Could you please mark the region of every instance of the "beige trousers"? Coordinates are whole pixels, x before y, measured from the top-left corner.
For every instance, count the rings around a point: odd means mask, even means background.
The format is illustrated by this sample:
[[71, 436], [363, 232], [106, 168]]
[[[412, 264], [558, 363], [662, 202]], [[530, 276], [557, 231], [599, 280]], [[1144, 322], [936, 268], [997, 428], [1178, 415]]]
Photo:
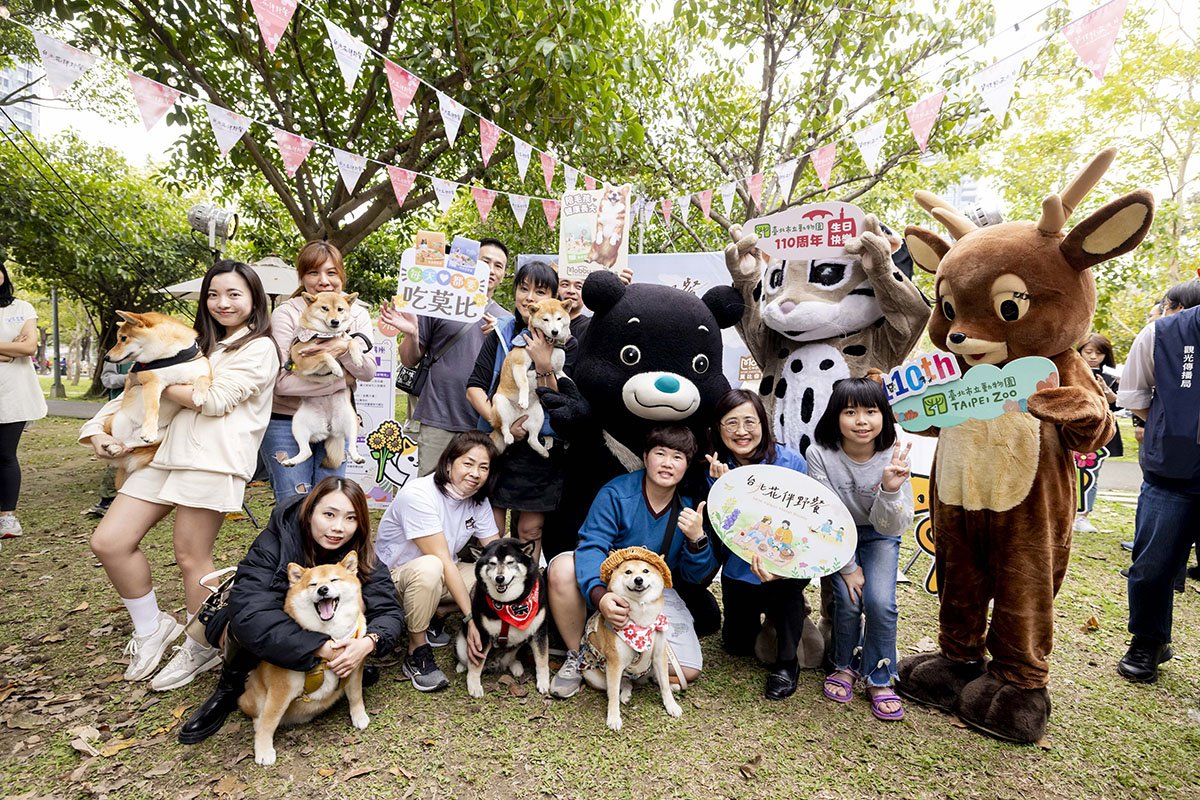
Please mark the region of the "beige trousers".
[[[442, 561], [434, 555], [422, 555], [392, 570], [391, 576], [397, 588], [398, 594], [405, 612], [407, 627], [410, 633], [421, 633], [427, 629], [440, 604], [453, 604], [453, 599], [446, 588]], [[460, 563], [456, 564], [468, 592], [472, 591], [475, 581], [474, 564]]]

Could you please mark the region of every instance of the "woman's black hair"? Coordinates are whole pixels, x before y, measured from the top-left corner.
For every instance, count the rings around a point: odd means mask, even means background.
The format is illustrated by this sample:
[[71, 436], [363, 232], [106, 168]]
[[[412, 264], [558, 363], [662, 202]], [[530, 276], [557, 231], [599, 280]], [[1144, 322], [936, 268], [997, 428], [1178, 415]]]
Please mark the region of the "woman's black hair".
[[891, 448], [896, 440], [895, 422], [886, 393], [881, 383], [869, 377], [841, 379], [835, 383], [825, 410], [817, 424], [814, 433], [815, 442], [826, 449], [835, 450], [840, 449], [842, 441], [839, 418], [844, 410], [851, 407], [876, 408], [881, 412], [882, 426], [879, 436], [873, 441], [876, 452]]
[[687, 427], [680, 425], [661, 425], [654, 428], [648, 433], [643, 451], [643, 457], [656, 447], [664, 447], [684, 453], [686, 459], [689, 463], [698, 451], [698, 444], [692, 431]]
[[445, 488], [450, 482], [451, 464], [475, 447], [483, 447], [488, 455], [489, 463], [488, 477], [470, 498], [473, 502], [478, 503], [489, 497], [494, 489], [499, 474], [498, 463], [500, 454], [489, 435], [479, 431], [469, 431], [456, 434], [439, 457], [433, 474], [436, 487], [445, 495]]
[[270, 335], [270, 312], [269, 303], [258, 274], [245, 263], [229, 259], [225, 259], [215, 263], [206, 273], [201, 284], [198, 310], [194, 327], [198, 333], [198, 341], [203, 353], [207, 356], [212, 354], [218, 342], [226, 336], [225, 327], [215, 320], [208, 310], [207, 299], [212, 281], [218, 274], [237, 273], [246, 283], [250, 292], [252, 304], [247, 324], [249, 333], [226, 348], [227, 352], [236, 351], [255, 339]]
[[714, 412], [714, 420], [708, 431], [709, 446], [718, 456], [721, 461], [728, 463], [734, 460], [733, 455], [725, 445], [721, 433], [721, 420], [734, 409], [748, 402], [754, 407], [762, 436], [759, 444], [749, 456], [749, 464], [774, 463], [776, 452], [776, 442], [772, 432], [770, 422], [759, 394], [743, 389], [731, 389], [719, 399]]
[[[527, 262], [518, 268], [513, 280], [514, 291], [524, 282], [528, 282], [531, 289], [543, 288], [548, 290], [553, 298], [558, 298], [558, 275], [555, 269], [545, 261], [535, 260]], [[526, 325], [528, 321], [523, 318], [519, 308], [515, 308], [514, 313], [520, 323], [518, 330]]]
[[1103, 354], [1103, 358], [1102, 365], [1114, 370], [1116, 365], [1113, 347], [1111, 341], [1105, 336], [1095, 332], [1091, 332], [1077, 345], [1076, 350], [1081, 353], [1084, 348], [1090, 345]]
[[1200, 277], [1174, 284], [1167, 292], [1164, 298], [1164, 308], [1172, 310], [1185, 310], [1200, 305]]
[[0, 308], [7, 307], [12, 304], [15, 298], [15, 293], [9, 273], [3, 263], [0, 263], [0, 271], [3, 275], [4, 280], [2, 285], [0, 285]]

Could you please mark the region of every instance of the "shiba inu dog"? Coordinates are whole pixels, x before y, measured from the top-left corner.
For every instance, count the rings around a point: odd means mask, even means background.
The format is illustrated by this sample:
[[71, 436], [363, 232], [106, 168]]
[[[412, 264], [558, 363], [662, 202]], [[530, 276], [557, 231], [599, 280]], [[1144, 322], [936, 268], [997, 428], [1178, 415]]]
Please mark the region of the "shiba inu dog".
[[[544, 412], [536, 392], [535, 366], [525, 349], [523, 339], [517, 336], [501, 367], [499, 384], [492, 400], [494, 414], [489, 421], [493, 427], [492, 440], [501, 452], [515, 441], [509, 426], [522, 415], [528, 416], [524, 425], [530, 447], [542, 457], [548, 457], [554, 440], [547, 438], [544, 447], [539, 438], [544, 419]], [[555, 346], [551, 361], [556, 378], [564, 378], [565, 346], [570, 336], [570, 316], [560, 300], [548, 298], [541, 301], [535, 306], [528, 323], [530, 330], [539, 329]]]
[[[363, 670], [361, 666], [344, 679], [340, 679], [323, 663], [308, 673], [285, 669], [263, 661], [251, 672], [239, 702], [240, 709], [254, 720], [254, 750], [256, 763], [268, 767], [276, 762], [273, 735], [279, 726], [308, 722], [329, 708], [345, 694], [349, 702], [351, 721], [356, 729], [365, 729], [370, 721], [363, 702]], [[306, 569], [295, 563], [288, 564], [289, 588], [283, 608], [302, 628], [324, 634], [336, 641], [344, 641], [364, 635], [366, 627], [360, 581], [357, 576], [358, 556], [352, 550], [339, 563]]]
[[200, 352], [195, 329], [180, 320], [155, 312], [139, 313], [116, 311], [123, 322], [118, 328], [116, 344], [104, 355], [104, 360], [111, 363], [136, 362], [127, 377], [120, 410], [105, 423], [105, 431], [131, 450], [123, 462], [119, 479], [122, 483], [125, 475], [149, 463], [153, 458], [164, 431], [181, 407], [173, 401], [162, 401], [162, 393], [166, 386], [188, 384], [193, 385], [193, 402], [203, 403], [212, 381], [210, 362]]
[[[326, 454], [322, 466], [332, 469], [340, 468], [348, 449], [350, 458], [358, 465], [366, 461], [357, 450], [358, 422], [351, 399], [351, 390], [347, 387], [330, 395], [304, 398], [292, 421], [293, 435], [300, 448], [299, 453], [289, 458], [282, 452], [275, 455], [284, 466], [294, 466], [312, 458], [311, 443], [319, 441], [324, 442]], [[304, 351], [320, 341], [338, 338], [349, 338], [351, 311], [358, 294], [345, 295], [337, 292], [322, 292], [315, 295], [306, 292], [302, 295], [307, 305], [300, 317], [298, 336], [289, 349], [290, 369], [297, 374], [316, 382], [332, 382], [344, 377], [344, 371], [337, 358], [326, 350], [307, 356]], [[358, 343], [351, 341], [349, 348], [350, 357], [356, 366], [363, 364], [364, 353]]]
[[[548, 597], [543, 577], [533, 561], [536, 542], [518, 542], [512, 538], [501, 538], [480, 549], [474, 548], [476, 581], [472, 595], [472, 615], [480, 634], [486, 665], [490, 655], [500, 670], [506, 670], [519, 679], [524, 673], [524, 667], [517, 659], [519, 648], [528, 643], [534, 656], [537, 691], [545, 696], [550, 688], [548, 631], [545, 626]], [[484, 695], [480, 677], [485, 665], [476, 666], [469, 662], [465, 626], [456, 639], [457, 670], [467, 672], [467, 689], [471, 697], [480, 698]]]
[[663, 612], [664, 605], [663, 590], [672, 586], [670, 569], [659, 555], [643, 547], [629, 547], [612, 552], [602, 564], [600, 574], [608, 589], [629, 602], [628, 622], [621, 630], [614, 630], [598, 610], [588, 619], [583, 639], [583, 678], [594, 688], [606, 691], [608, 699], [607, 726], [617, 732], [623, 727], [619, 704], [628, 702], [634, 679], [642, 678], [652, 671], [660, 689], [663, 705], [670, 716], [678, 718], [682, 715], [682, 708], [673, 696], [668, 674], [669, 659], [682, 688], [687, 688], [682, 669], [670, 651], [666, 636], [667, 620]]

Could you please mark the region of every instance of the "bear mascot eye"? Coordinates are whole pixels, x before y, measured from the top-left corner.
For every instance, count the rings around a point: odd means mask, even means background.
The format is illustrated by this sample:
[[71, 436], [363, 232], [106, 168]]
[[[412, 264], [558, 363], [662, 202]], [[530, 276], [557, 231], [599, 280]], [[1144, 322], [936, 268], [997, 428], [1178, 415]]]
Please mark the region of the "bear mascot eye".
[[640, 361], [641, 353], [638, 347], [631, 345], [626, 345], [620, 352], [621, 361], [625, 364], [631, 366], [635, 365]]
[[709, 365], [709, 358], [704, 354], [699, 354], [693, 359], [692, 366], [696, 373], [701, 374], [705, 373], [708, 369]]

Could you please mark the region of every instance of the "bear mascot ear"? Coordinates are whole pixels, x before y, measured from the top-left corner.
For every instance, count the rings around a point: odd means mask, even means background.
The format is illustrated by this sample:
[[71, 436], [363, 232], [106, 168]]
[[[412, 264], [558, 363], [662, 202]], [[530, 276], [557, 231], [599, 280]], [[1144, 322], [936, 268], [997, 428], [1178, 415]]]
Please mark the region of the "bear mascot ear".
[[702, 300], [712, 313], [720, 328], [727, 328], [737, 324], [742, 318], [745, 308], [740, 292], [732, 286], [722, 286], [711, 287], [704, 295]]
[[582, 296], [585, 306], [598, 316], [605, 314], [615, 306], [624, 295], [626, 287], [614, 273], [604, 270], [599, 270], [591, 273], [585, 281], [582, 291]]

